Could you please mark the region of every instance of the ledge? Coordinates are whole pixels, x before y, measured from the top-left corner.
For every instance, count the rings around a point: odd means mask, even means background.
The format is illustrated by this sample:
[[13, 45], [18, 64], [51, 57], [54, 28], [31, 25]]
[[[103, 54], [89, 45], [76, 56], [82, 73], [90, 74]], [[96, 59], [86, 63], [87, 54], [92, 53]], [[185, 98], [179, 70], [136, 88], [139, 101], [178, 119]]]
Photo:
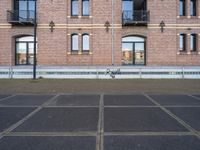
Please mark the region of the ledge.
[[83, 51], [71, 52], [71, 51], [66, 54], [71, 55], [92, 55], [94, 53], [91, 51]]

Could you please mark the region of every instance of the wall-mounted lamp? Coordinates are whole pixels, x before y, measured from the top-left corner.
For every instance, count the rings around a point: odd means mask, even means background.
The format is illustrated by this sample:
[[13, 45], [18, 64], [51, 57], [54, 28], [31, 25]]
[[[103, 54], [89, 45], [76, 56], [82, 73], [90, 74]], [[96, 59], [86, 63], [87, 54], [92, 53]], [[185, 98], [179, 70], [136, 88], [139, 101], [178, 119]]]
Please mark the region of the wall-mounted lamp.
[[164, 32], [165, 22], [163, 21], [162, 20], [159, 26], [161, 27], [161, 32], [163, 33]]
[[106, 32], [109, 32], [109, 29], [110, 25], [109, 21], [106, 21], [104, 26], [106, 27]]
[[55, 24], [52, 20], [49, 24], [51, 32], [53, 32], [55, 25]]

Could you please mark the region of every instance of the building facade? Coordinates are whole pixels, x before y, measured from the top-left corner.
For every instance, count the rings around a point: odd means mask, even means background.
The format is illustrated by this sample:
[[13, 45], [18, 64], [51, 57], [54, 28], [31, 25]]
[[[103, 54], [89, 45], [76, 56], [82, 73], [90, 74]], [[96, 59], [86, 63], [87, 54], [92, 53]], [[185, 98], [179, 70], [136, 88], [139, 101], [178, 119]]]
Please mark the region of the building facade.
[[[40, 65], [133, 65], [145, 65], [149, 66], [154, 65], [168, 66], [181, 65], [192, 65], [196, 66], [200, 65], [200, 0], [105, 0], [14, 0], [0, 0], [0, 65], [32, 65], [34, 58], [34, 22], [37, 23], [37, 64]], [[35, 10], [38, 18], [35, 20]]]

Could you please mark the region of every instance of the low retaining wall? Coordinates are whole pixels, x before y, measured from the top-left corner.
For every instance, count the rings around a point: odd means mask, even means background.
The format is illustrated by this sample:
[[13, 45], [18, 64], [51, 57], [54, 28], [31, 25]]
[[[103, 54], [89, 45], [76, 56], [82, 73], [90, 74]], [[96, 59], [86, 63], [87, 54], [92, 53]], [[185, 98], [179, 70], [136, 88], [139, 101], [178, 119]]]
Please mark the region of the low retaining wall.
[[[38, 66], [37, 69], [37, 78], [54, 78], [75, 79], [79, 78], [80, 79], [109, 79], [113, 78], [120, 79], [155, 79], [200, 79], [200, 67], [189, 66], [179, 67], [180, 66], [174, 67], [163, 67], [159, 66], [153, 67], [139, 67], [113, 66], [66, 66], [68, 67], [60, 66]], [[31, 79], [33, 76], [33, 70], [32, 66], [0, 66], [0, 78], [12, 79]]]

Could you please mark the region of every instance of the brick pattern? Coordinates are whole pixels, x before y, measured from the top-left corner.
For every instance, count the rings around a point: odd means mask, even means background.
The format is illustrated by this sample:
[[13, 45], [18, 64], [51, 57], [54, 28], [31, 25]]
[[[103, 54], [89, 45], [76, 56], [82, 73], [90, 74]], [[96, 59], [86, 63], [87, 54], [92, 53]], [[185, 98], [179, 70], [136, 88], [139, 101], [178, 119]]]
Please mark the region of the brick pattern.
[[[179, 17], [179, 0], [164, 1], [158, 0], [147, 0], [147, 5], [150, 12], [150, 21], [148, 26], [134, 26], [122, 27], [121, 0], [115, 0], [114, 7], [114, 37], [112, 37], [112, 30], [110, 25], [108, 33], [104, 25], [107, 20], [112, 26], [112, 1], [108, 0], [101, 1], [97, 0], [90, 0], [90, 16], [86, 17], [81, 16], [82, 8], [81, 0], [79, 0], [79, 17], [71, 17], [71, 0], [38, 0], [38, 29], [37, 31], [38, 47], [37, 61], [39, 65], [112, 65], [112, 57], [114, 57], [114, 64], [121, 65], [122, 51], [121, 38], [130, 35], [137, 35], [146, 37], [146, 51], [147, 65], [200, 65], [200, 29], [198, 25], [200, 24], [200, 1], [198, 0], [198, 7], [197, 17], [189, 17], [189, 0], [187, 0], [187, 12], [185, 17]], [[28, 27], [10, 26], [7, 22], [6, 15], [7, 17], [6, 11], [13, 8], [12, 0], [1, 0], [0, 9], [0, 65], [14, 65], [15, 59], [15, 37], [22, 35], [33, 35], [33, 27]], [[189, 34], [194, 33], [198, 34], [198, 46], [197, 48], [198, 52], [194, 53], [187, 53], [183, 54], [179, 53], [179, 35], [181, 33]], [[86, 33], [90, 34], [90, 53], [81, 53], [81, 45], [79, 45], [80, 54], [75, 54], [71, 53], [71, 33], [75, 33], [79, 34], [79, 43], [81, 43], [81, 34]], [[163, 33], [161, 33], [159, 25], [162, 20], [165, 22], [166, 26]], [[49, 23], [54, 20], [55, 26], [53, 33], [50, 30]], [[112, 53], [112, 41], [114, 41], [113, 50], [114, 48], [114, 53]], [[191, 41], [187, 40], [187, 45], [188, 47]]]

